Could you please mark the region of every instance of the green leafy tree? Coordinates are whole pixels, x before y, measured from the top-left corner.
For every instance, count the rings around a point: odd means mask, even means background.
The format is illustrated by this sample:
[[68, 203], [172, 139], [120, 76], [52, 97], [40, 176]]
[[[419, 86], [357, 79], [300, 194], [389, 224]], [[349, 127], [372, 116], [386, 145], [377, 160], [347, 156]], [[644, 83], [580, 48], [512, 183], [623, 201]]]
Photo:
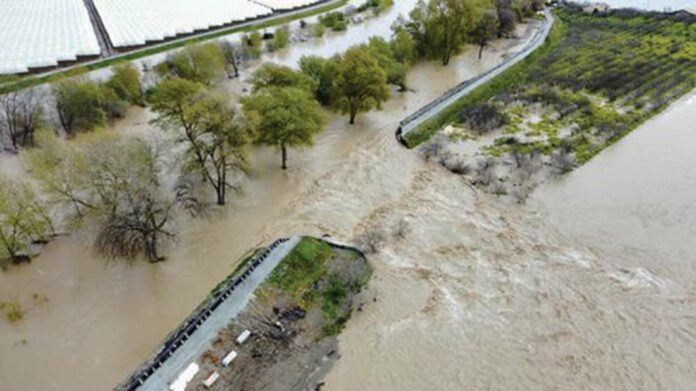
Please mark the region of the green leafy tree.
[[272, 87], [264, 89], [242, 100], [243, 109], [247, 116], [254, 125], [256, 130], [258, 143], [278, 148], [282, 154], [282, 168], [287, 169], [288, 148], [295, 148], [313, 145], [313, 139], [315, 135], [322, 131], [325, 124], [325, 118], [318, 103], [306, 90], [295, 87]]
[[407, 65], [396, 60], [392, 47], [386, 40], [380, 37], [371, 37], [366, 48], [377, 61], [386, 74], [388, 83], [399, 86], [403, 90], [407, 89], [406, 82]]
[[212, 43], [190, 45], [172, 55], [164, 62], [156, 67], [157, 72], [164, 77], [174, 76], [208, 85], [212, 84], [215, 81], [221, 79], [225, 76], [226, 64], [225, 54], [219, 45]]
[[274, 87], [295, 87], [303, 89], [313, 94], [316, 88], [316, 83], [312, 78], [301, 72], [288, 67], [271, 63], [264, 63], [254, 74], [252, 79], [253, 93], [265, 88]]
[[425, 0], [420, 0], [410, 15], [410, 19], [405, 26], [416, 42], [416, 46], [420, 55], [427, 58], [440, 59], [443, 65], [448, 65], [453, 55], [458, 54], [463, 45], [470, 40], [470, 34], [479, 18], [483, 8], [487, 4], [487, 0], [429, 0], [426, 4]]
[[54, 84], [53, 93], [55, 100], [55, 104], [61, 125], [67, 134], [72, 134], [78, 131], [89, 130], [105, 124], [107, 119], [105, 91], [102, 86], [93, 81], [85, 79], [64, 79]]
[[381, 107], [381, 103], [387, 100], [390, 95], [386, 74], [378, 62], [365, 47], [354, 47], [345, 52], [338, 63], [336, 78], [336, 94], [334, 104], [341, 113], [349, 114], [351, 124], [353, 124], [358, 113]]
[[254, 31], [248, 35], [243, 36], [242, 41], [248, 54], [251, 59], [256, 59], [260, 57], [262, 53], [263, 49], [263, 40], [261, 35], [258, 31]]
[[28, 247], [35, 241], [43, 239], [48, 232], [50, 225], [47, 219], [44, 206], [28, 183], [12, 180], [0, 176], [0, 259], [8, 259], [14, 262], [29, 260]]
[[289, 43], [290, 33], [288, 27], [283, 27], [276, 30], [273, 39], [269, 44], [269, 50], [274, 51], [286, 48]]
[[330, 105], [335, 92], [334, 87], [335, 76], [338, 71], [338, 63], [340, 59], [339, 57], [327, 59], [317, 56], [303, 56], [300, 60], [300, 70], [306, 75], [313, 79], [316, 85], [315, 94], [317, 100], [323, 105]]
[[498, 32], [499, 23], [496, 15], [486, 11], [480, 18], [471, 34], [472, 41], [479, 46], [478, 59], [482, 58], [483, 49], [497, 36]]
[[400, 64], [410, 65], [414, 63], [417, 56], [415, 42], [411, 34], [398, 22], [393, 28], [393, 34], [390, 43], [391, 49], [394, 57]]
[[245, 147], [252, 141], [251, 126], [240, 116], [236, 114], [226, 96], [207, 92], [201, 84], [178, 78], [170, 78], [160, 83], [155, 89], [150, 99], [152, 110], [158, 115], [154, 122], [164, 129], [181, 134], [180, 140], [185, 146], [186, 168], [188, 172], [200, 173], [204, 179], [215, 191], [218, 205], [225, 205], [227, 189], [236, 187], [230, 182], [228, 174], [232, 171], [246, 172], [248, 165]]
[[117, 96], [124, 101], [134, 105], [143, 105], [143, 97], [140, 73], [132, 64], [128, 63], [129, 64], [122, 64], [114, 67], [113, 74], [106, 83], [106, 86], [114, 91]]

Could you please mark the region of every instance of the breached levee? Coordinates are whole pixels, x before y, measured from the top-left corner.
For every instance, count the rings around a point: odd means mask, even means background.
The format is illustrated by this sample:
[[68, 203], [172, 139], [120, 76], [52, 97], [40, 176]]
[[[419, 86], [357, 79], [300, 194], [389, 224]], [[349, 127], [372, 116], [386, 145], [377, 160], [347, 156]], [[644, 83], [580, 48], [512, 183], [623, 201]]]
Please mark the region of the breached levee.
[[241, 383], [244, 389], [289, 389], [282, 383], [276, 385], [258, 382], [265, 372], [279, 375], [292, 368], [291, 383], [301, 387], [316, 386], [336, 358], [337, 345], [335, 336], [339, 333], [353, 310], [354, 298], [367, 283], [371, 275], [371, 270], [363, 253], [354, 248], [328, 240], [309, 237], [280, 238], [267, 247], [258, 249], [240, 263], [236, 270], [211, 291], [207, 298], [162, 342], [157, 350], [115, 390], [180, 390], [201, 385], [213, 389], [238, 388]]

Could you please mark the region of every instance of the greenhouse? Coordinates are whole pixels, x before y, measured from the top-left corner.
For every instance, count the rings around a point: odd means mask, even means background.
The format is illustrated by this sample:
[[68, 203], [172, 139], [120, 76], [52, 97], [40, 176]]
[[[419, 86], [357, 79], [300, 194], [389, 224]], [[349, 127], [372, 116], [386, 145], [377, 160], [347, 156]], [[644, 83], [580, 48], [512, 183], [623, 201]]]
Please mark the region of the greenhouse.
[[30, 68], [53, 67], [64, 61], [74, 61], [83, 56], [99, 56], [100, 48], [86, 9], [82, 0], [5, 0], [0, 3], [0, 74], [28, 72]]

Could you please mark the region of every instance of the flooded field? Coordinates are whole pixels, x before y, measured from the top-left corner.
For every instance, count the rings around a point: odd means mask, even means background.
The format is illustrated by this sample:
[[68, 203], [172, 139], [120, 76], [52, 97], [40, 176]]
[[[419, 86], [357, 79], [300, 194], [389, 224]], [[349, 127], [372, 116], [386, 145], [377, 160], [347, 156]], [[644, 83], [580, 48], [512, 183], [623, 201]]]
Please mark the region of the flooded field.
[[[492, 196], [480, 193], [435, 163], [429, 164], [393, 139], [398, 121], [460, 81], [493, 66], [518, 42], [504, 41], [489, 49], [480, 63], [473, 49], [444, 69], [436, 64], [418, 64], [408, 76], [415, 93], [397, 94], [379, 111], [360, 116], [355, 126], [348, 126], [346, 117], [331, 116], [329, 126], [311, 149], [290, 152], [290, 170], [282, 172], [276, 151], [261, 148], [253, 152], [254, 173], [240, 196], [212, 218], [190, 222], [183, 227], [167, 261], [156, 265], [107, 263], [92, 254], [86, 237], [62, 237], [49, 245], [35, 262], [0, 273], [0, 299], [19, 300], [28, 311], [24, 319], [16, 324], [0, 323], [0, 382], [2, 390], [108, 390], [139, 364], [171, 329], [179, 323], [216, 283], [233, 270], [236, 260], [255, 245], [282, 236], [327, 233], [345, 242], [370, 231], [384, 236], [383, 248], [370, 259], [376, 270], [370, 286], [379, 299], [354, 315], [340, 339], [341, 358], [327, 378], [327, 390], [587, 389], [691, 389], [696, 380], [696, 286], [674, 278], [682, 264], [659, 269], [638, 268], [629, 254], [617, 254], [573, 238], [547, 221], [535, 209], [505, 204]], [[147, 131], [147, 112], [140, 110], [120, 125]], [[278, 58], [297, 58], [292, 49]]]
[[688, 287], [696, 281], [696, 251], [693, 247], [693, 240], [696, 236], [696, 164], [694, 160], [696, 148], [696, 91], [683, 98], [661, 115], [649, 121], [621, 142], [609, 148], [586, 165], [559, 181], [549, 184], [535, 196], [543, 215], [572, 235], [612, 252], [629, 255], [635, 265], [664, 273]]

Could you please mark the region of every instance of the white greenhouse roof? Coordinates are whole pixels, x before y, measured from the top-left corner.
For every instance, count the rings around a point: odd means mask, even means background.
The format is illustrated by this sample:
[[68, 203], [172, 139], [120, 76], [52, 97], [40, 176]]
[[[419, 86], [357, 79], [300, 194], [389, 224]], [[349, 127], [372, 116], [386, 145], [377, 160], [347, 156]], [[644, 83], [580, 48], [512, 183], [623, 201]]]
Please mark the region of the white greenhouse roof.
[[144, 45], [148, 41], [157, 41], [196, 31], [205, 30], [235, 22], [239, 22], [271, 14], [272, 10], [257, 3], [247, 0], [93, 0], [114, 46], [121, 47]]
[[44, 67], [57, 65], [58, 61], [75, 61], [77, 56], [100, 55], [100, 48], [86, 9], [82, 0], [0, 0], [0, 74], [26, 72], [31, 67]]

